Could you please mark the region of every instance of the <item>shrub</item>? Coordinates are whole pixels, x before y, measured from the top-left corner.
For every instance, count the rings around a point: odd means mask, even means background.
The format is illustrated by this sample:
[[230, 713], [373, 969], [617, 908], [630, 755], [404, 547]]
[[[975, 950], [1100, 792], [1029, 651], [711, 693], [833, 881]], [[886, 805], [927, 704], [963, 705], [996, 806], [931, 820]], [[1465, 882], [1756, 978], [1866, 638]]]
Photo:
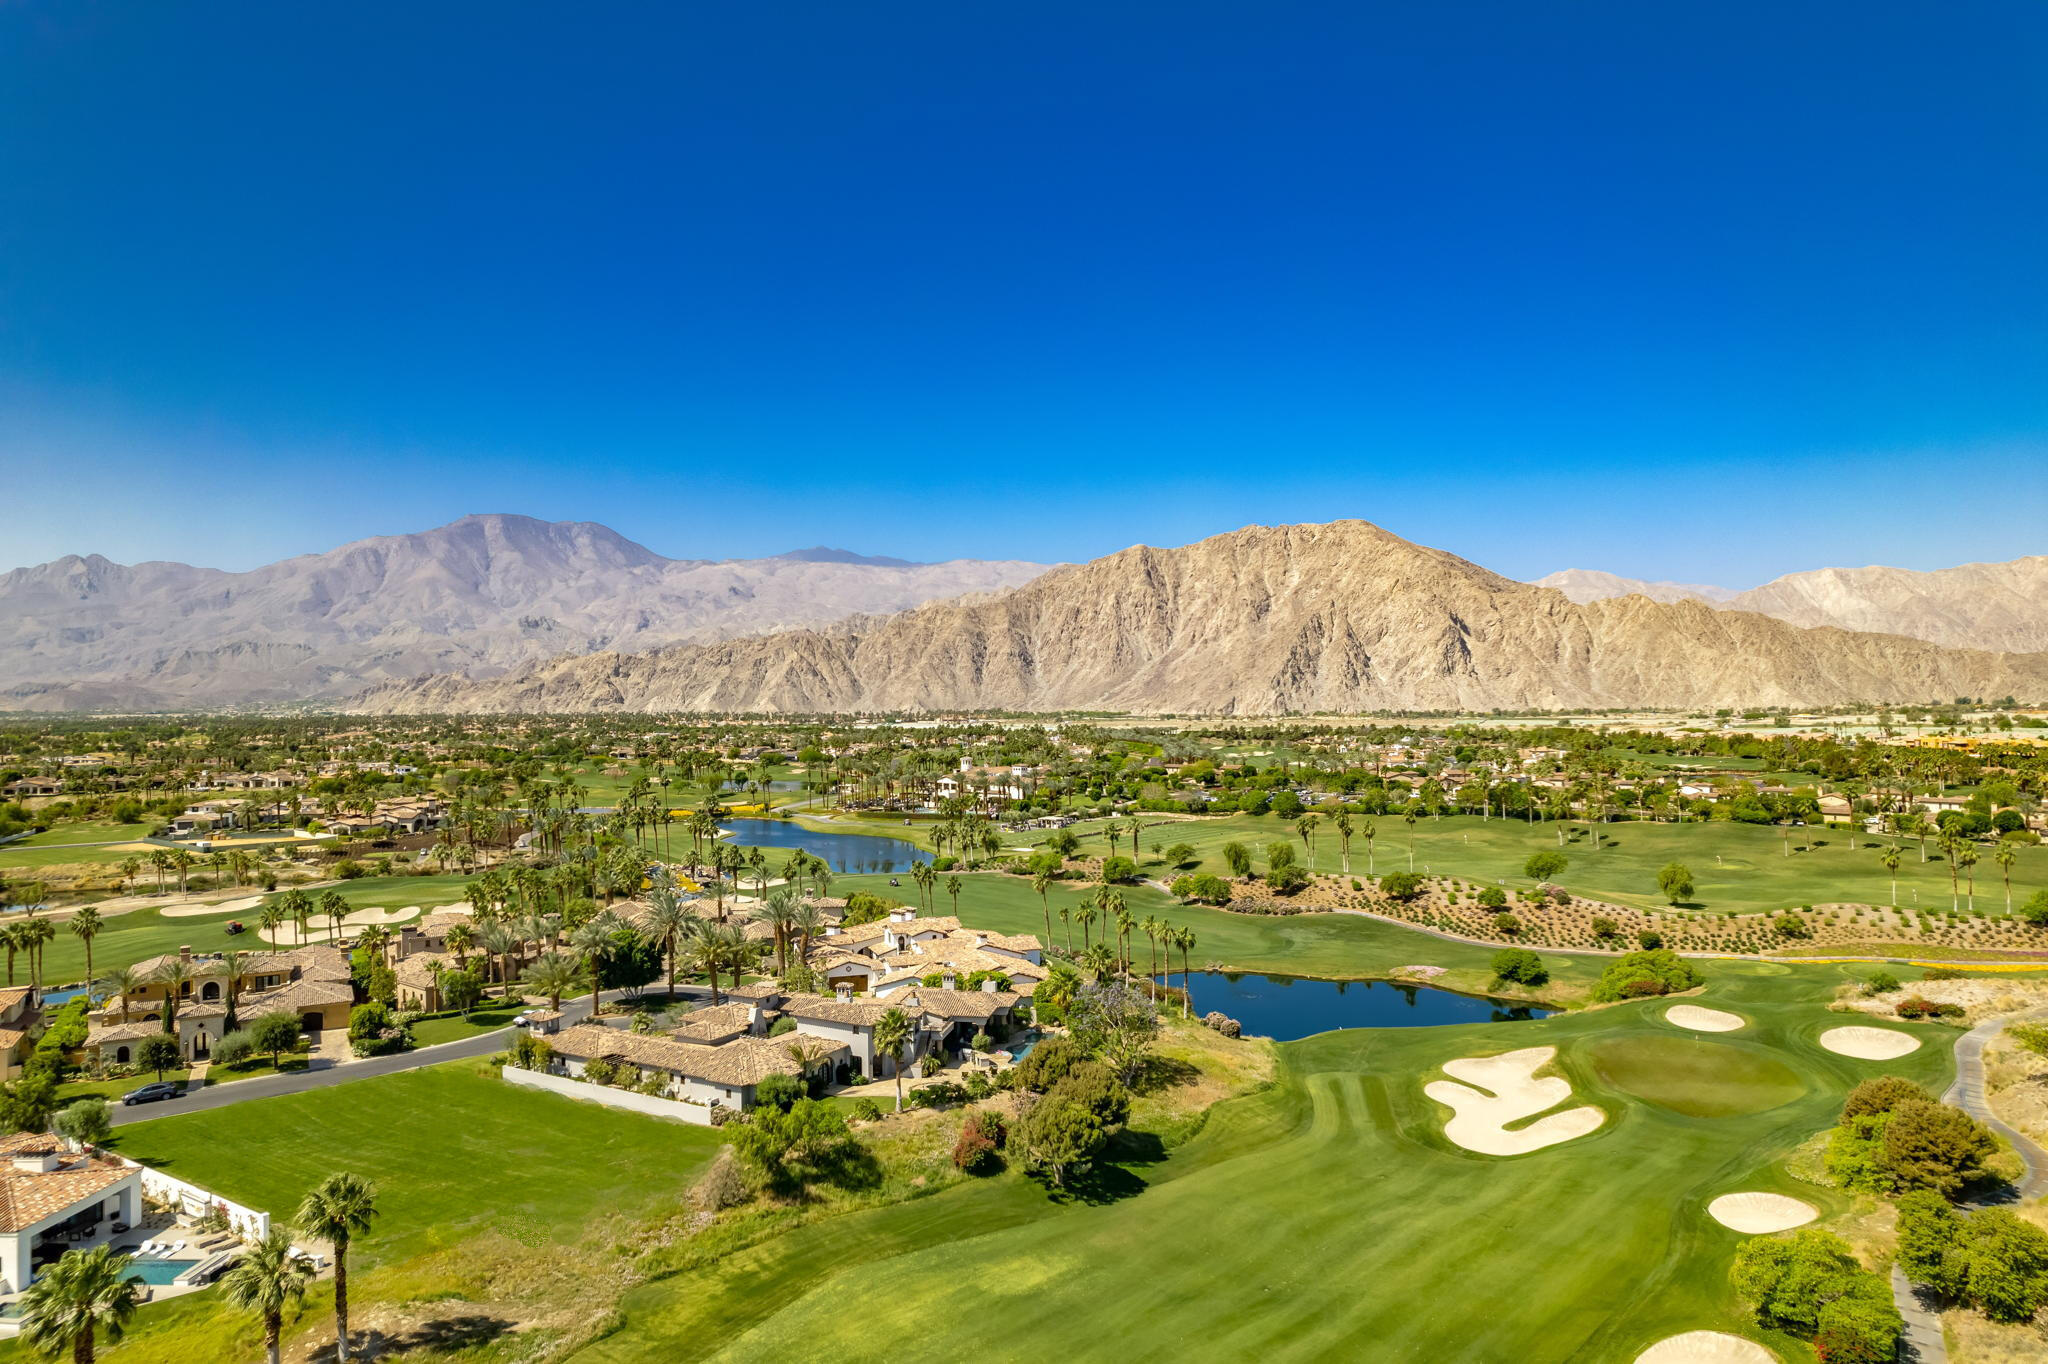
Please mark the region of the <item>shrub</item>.
[[212, 1058], [214, 1063], [225, 1066], [235, 1066], [249, 1060], [256, 1052], [255, 1042], [247, 1029], [238, 1029], [224, 1035], [212, 1048]]
[[1958, 1004], [1931, 1001], [1915, 996], [1902, 1000], [1894, 1006], [1898, 1016], [1903, 1019], [1941, 1018], [1949, 1017], [1964, 1017], [1965, 1010]]
[[1294, 894], [1309, 884], [1309, 877], [1303, 869], [1291, 863], [1273, 868], [1265, 878], [1267, 884], [1276, 894], [1289, 895]]
[[745, 1203], [749, 1195], [737, 1159], [731, 1146], [722, 1147], [691, 1189], [691, 1201], [702, 1213], [711, 1214]]
[[925, 1053], [919, 1060], [919, 1070], [924, 1077], [929, 1078], [936, 1075], [944, 1069], [944, 1058], [937, 1050]]
[[1569, 859], [1563, 854], [1552, 849], [1533, 853], [1524, 864], [1524, 873], [1529, 879], [1541, 882], [1552, 880], [1566, 868]]
[[391, 1011], [383, 1003], [372, 1001], [352, 1008], [348, 1033], [352, 1041], [375, 1037], [385, 1029], [393, 1026]]
[[755, 1101], [757, 1105], [786, 1110], [806, 1095], [806, 1088], [802, 1080], [793, 1075], [774, 1073], [763, 1077], [755, 1088]]
[[1669, 949], [1655, 949], [1628, 953], [1608, 963], [1593, 991], [1593, 999], [1603, 1002], [1660, 995], [1691, 989], [1700, 984], [1702, 979], [1697, 969]]
[[866, 1122], [879, 1120], [883, 1115], [883, 1110], [873, 1098], [864, 1096], [855, 1100], [852, 1106], [852, 1117], [856, 1120]]
[[1494, 932], [1505, 937], [1513, 937], [1519, 935], [1522, 930], [1521, 921], [1511, 913], [1503, 912], [1493, 916], [1491, 922]]
[[965, 1087], [955, 1082], [942, 1080], [921, 1086], [913, 1087], [906, 1096], [913, 1106], [936, 1108], [951, 1106], [967, 1102]]
[[786, 1015], [777, 1019], [769, 1029], [767, 1035], [772, 1038], [785, 1035], [796, 1030], [796, 1020]]
[[1220, 905], [1228, 903], [1231, 897], [1229, 885], [1219, 877], [1208, 873], [1178, 876], [1170, 885], [1171, 894], [1182, 900]]
[[1866, 996], [1874, 996], [1900, 989], [1900, 980], [1890, 972], [1879, 971], [1872, 974], [1863, 984], [1862, 993]]
[[1917, 1084], [1898, 1076], [1881, 1076], [1858, 1084], [1848, 1095], [1840, 1115], [1840, 1122], [1846, 1124], [1859, 1117], [1892, 1112], [1900, 1103], [1910, 1100], [1930, 1102], [1932, 1097]]
[[1604, 941], [1620, 937], [1620, 925], [1610, 917], [1596, 916], [1591, 920], [1590, 929], [1596, 938]]
[[1922, 980], [1930, 981], [1966, 979], [1968, 974], [1959, 968], [1947, 967], [1933, 967], [1924, 971]]
[[581, 1078], [588, 1082], [601, 1085], [610, 1085], [616, 1081], [620, 1069], [613, 1063], [603, 1058], [594, 1058], [584, 1063]]
[[845, 926], [855, 926], [884, 919], [892, 911], [901, 907], [900, 903], [866, 891], [855, 891], [848, 896], [841, 923]]
[[84, 1098], [55, 1113], [54, 1126], [59, 1135], [82, 1145], [98, 1145], [110, 1138], [112, 1126], [109, 1107], [103, 1098]]
[[1495, 977], [1501, 981], [1530, 986], [1539, 986], [1549, 981], [1548, 972], [1541, 959], [1535, 952], [1519, 948], [1508, 948], [1494, 954], [1491, 965]]
[[1637, 939], [1640, 948], [1645, 951], [1655, 951], [1661, 949], [1664, 944], [1662, 935], [1653, 930], [1643, 930], [1638, 932]]
[[1788, 911], [1777, 916], [1773, 921], [1773, 929], [1781, 937], [1789, 939], [1806, 939], [1812, 936], [1810, 925], [1801, 915]]
[[999, 1168], [1001, 1163], [998, 1154], [999, 1138], [989, 1133], [982, 1124], [982, 1115], [978, 1110], [969, 1113], [959, 1133], [952, 1155], [955, 1167], [969, 1174], [988, 1174]]

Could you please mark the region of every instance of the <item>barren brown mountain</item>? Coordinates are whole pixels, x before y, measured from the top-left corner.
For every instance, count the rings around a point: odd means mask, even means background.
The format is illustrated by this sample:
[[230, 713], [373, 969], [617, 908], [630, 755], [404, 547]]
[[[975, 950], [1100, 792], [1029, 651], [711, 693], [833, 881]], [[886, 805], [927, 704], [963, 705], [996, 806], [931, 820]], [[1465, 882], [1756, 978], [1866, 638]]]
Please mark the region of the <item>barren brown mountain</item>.
[[1514, 582], [1444, 552], [1418, 546], [1358, 520], [1322, 525], [1249, 528], [1176, 549], [1136, 547], [1090, 563], [1058, 569], [994, 600], [937, 604], [889, 617], [852, 619], [830, 630], [790, 632], [627, 656], [614, 653], [555, 659], [485, 682], [446, 677], [382, 686], [356, 699], [351, 708], [374, 712], [635, 710], [800, 712], [983, 709], [1257, 713], [1400, 708], [1446, 710], [1927, 700], [1965, 695], [2048, 697], [2048, 656], [1953, 650], [1898, 636], [1795, 627], [1760, 615], [1631, 597], [1579, 606], [1559, 592]]

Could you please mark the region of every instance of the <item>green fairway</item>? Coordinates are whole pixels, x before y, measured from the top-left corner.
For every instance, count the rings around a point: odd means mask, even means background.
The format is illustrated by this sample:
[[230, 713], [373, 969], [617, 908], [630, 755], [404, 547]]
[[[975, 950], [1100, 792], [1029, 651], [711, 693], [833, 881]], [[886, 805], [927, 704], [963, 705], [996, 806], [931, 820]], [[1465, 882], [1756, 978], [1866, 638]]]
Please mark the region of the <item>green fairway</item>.
[[[255, 909], [194, 916], [169, 917], [152, 908], [107, 915], [93, 943], [93, 969], [99, 973], [190, 945], [199, 954], [234, 949], [263, 951], [268, 945], [255, 933]], [[451, 876], [368, 878], [337, 887], [353, 908], [397, 908], [414, 905], [429, 907], [461, 900], [465, 877]], [[52, 984], [81, 980], [86, 970], [84, 944], [59, 920], [57, 937], [45, 947], [45, 980]], [[240, 920], [248, 931], [232, 936], [225, 931], [227, 923]], [[26, 981], [26, 960], [21, 958], [16, 965], [18, 979]], [[283, 945], [292, 946], [289, 931]]]
[[1588, 1049], [1596, 1073], [1606, 1086], [1673, 1111], [1695, 1117], [1728, 1117], [1763, 1112], [1798, 1098], [1806, 1088], [1795, 1071], [1766, 1052], [1693, 1036], [1618, 1036], [1597, 1041]]
[[[1670, 908], [1658, 889], [1657, 871], [1674, 860], [1691, 870], [1696, 889], [1688, 905], [1713, 911], [1761, 912], [1836, 901], [1890, 904], [1892, 881], [1879, 860], [1878, 840], [1859, 832], [1852, 852], [1847, 831], [1814, 827], [1792, 829], [1789, 856], [1782, 828], [1729, 823], [1618, 822], [1601, 825], [1602, 845], [1595, 849], [1583, 823], [1566, 823], [1579, 834], [1560, 848], [1557, 823], [1463, 816], [1419, 820], [1412, 830], [1397, 816], [1355, 817], [1350, 860], [1355, 877], [1408, 869], [1411, 832], [1414, 870], [1518, 887], [1531, 885], [1522, 866], [1537, 851], [1562, 851], [1570, 861], [1556, 881], [1575, 893], [1649, 910]], [[1148, 825], [1141, 839], [1146, 856], [1180, 842], [1195, 848], [1203, 870], [1228, 874], [1220, 849], [1232, 840], [1246, 845], [1263, 871], [1267, 843], [1289, 841], [1299, 861], [1309, 865], [1307, 849], [1288, 824], [1270, 816], [1237, 815]], [[1946, 910], [1951, 902], [1948, 868], [1930, 845], [1930, 861], [1921, 862], [1918, 840], [1900, 839], [1899, 898], [1900, 907]], [[2020, 847], [2012, 878], [2014, 904], [2048, 885], [2048, 845]], [[1975, 870], [1978, 913], [2004, 912], [2004, 884], [1987, 848]], [[1326, 817], [1315, 830], [1314, 870], [1333, 874], [1341, 868], [1337, 838]], [[1094, 823], [1080, 827], [1084, 855], [1101, 855], [1109, 846]], [[1370, 856], [1361, 830], [1368, 821], [1377, 829]], [[1121, 839], [1118, 852], [1129, 855], [1129, 840]], [[1150, 875], [1172, 874], [1155, 866]]]
[[[1951, 1074], [1946, 1045], [1882, 1066], [1848, 1061], [1817, 1046], [1835, 970], [1716, 963], [1705, 1001], [1751, 1019], [1739, 1043], [1706, 1044], [1750, 1058], [1694, 1070], [1697, 1083], [1732, 1075], [1758, 1102], [1793, 1082], [1788, 1100], [1749, 1114], [1702, 1118], [1640, 1101], [1600, 1077], [1596, 1046], [1674, 1041], [1658, 1000], [1527, 1023], [1329, 1033], [1282, 1047], [1282, 1080], [1270, 1090], [1219, 1107], [1194, 1139], [1163, 1157], [1143, 1154], [1101, 1183], [1098, 1197], [1057, 1203], [1013, 1174], [960, 1187], [915, 1203], [834, 1219], [629, 1293], [620, 1330], [574, 1357], [581, 1364], [702, 1358], [867, 1357], [880, 1339], [897, 1359], [959, 1359], [1028, 1339], [1034, 1357], [1096, 1357], [1110, 1341], [1121, 1359], [1191, 1358], [1627, 1361], [1662, 1336], [1705, 1328], [1759, 1337], [1787, 1361], [1813, 1359], [1803, 1342], [1758, 1330], [1736, 1303], [1726, 1275], [1740, 1236], [1706, 1217], [1708, 1200], [1738, 1190], [1792, 1191], [1835, 1216], [1850, 1206], [1840, 1194], [1790, 1183], [1776, 1163], [1803, 1139], [1830, 1124], [1847, 1088], [1872, 1073], [1903, 1073], [1938, 1090]], [[1446, 1059], [1551, 1043], [1579, 1101], [1599, 1101], [1612, 1117], [1597, 1133], [1506, 1161], [1470, 1155], [1443, 1139], [1444, 1108], [1421, 1094]]]
[[[1448, 968], [1439, 984], [1473, 993], [1489, 993], [1493, 977], [1490, 965], [1496, 949], [1438, 939], [1357, 914], [1257, 916], [1181, 904], [1149, 886], [1121, 887], [1130, 911], [1141, 921], [1148, 916], [1193, 929], [1197, 940], [1188, 962], [1198, 972], [1204, 965], [1329, 978], [1385, 977], [1404, 965], [1427, 964]], [[1039, 898], [1025, 878], [993, 873], [965, 876], [959, 900], [960, 918], [977, 928], [1045, 936], [1045, 914]], [[1547, 955], [1554, 983], [1545, 994], [1569, 1000], [1599, 977], [1600, 958]], [[1057, 917], [1060, 907], [1076, 908], [1093, 885], [1073, 881], [1056, 883], [1049, 892], [1054, 941], [1064, 946], [1069, 934], [1078, 948], [1084, 933], [1077, 923], [1063, 925]], [[887, 876], [843, 876], [832, 882], [835, 895], [862, 889], [912, 904], [917, 891], [906, 875], [900, 887], [889, 887]], [[940, 888], [936, 893], [938, 913], [952, 914], [953, 900]], [[1141, 933], [1135, 943], [1141, 962], [1149, 949]]]

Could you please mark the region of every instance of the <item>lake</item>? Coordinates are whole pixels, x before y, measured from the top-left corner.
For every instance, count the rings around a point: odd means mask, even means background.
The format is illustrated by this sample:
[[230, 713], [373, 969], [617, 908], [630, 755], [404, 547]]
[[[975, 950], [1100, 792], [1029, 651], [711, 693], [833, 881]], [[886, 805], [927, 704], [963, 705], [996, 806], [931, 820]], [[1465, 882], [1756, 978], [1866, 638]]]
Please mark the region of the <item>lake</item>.
[[1244, 1032], [1289, 1041], [1336, 1029], [1406, 1027], [1531, 1020], [1548, 1016], [1552, 1011], [1519, 1003], [1465, 995], [1421, 985], [1383, 981], [1333, 981], [1282, 976], [1204, 972], [1193, 974], [1192, 1001], [1196, 1015], [1217, 1010], [1239, 1021]]
[[843, 873], [894, 873], [907, 871], [913, 862], [932, 860], [932, 854], [905, 840], [866, 834], [811, 831], [794, 822], [768, 819], [733, 819], [720, 822], [723, 830], [729, 831], [737, 845], [781, 849], [802, 849], [825, 860], [833, 871]]

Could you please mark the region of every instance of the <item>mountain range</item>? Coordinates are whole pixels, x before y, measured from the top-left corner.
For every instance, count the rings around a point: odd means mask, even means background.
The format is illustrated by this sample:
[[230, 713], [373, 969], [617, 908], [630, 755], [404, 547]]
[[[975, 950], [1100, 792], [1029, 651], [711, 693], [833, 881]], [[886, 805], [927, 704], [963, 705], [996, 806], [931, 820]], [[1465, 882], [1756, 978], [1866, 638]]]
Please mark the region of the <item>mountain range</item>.
[[893, 612], [934, 600], [1012, 588], [1046, 571], [1044, 564], [963, 560], [925, 565], [820, 547], [762, 559], [720, 561], [667, 559], [597, 523], [543, 521], [518, 515], [477, 515], [422, 533], [371, 538], [239, 573], [164, 561], [122, 566], [98, 555], [72, 556], [0, 575], [0, 710], [161, 709], [337, 699], [380, 681], [444, 672], [484, 679], [539, 659], [604, 650], [626, 652], [834, 621], [853, 613]]
[[796, 713], [981, 709], [1257, 713], [1399, 709], [1460, 710], [1922, 701], [1965, 695], [2048, 697], [2048, 655], [1947, 648], [1904, 635], [1797, 626], [1761, 613], [1723, 609], [1689, 597], [1663, 603], [1637, 593], [1578, 603], [1559, 590], [1510, 580], [1446, 552], [1414, 544], [1361, 520], [1246, 529], [1169, 550], [1140, 545], [1092, 562], [1053, 569], [1008, 593], [806, 629], [626, 654], [610, 650], [546, 660], [489, 680], [450, 675], [378, 685], [349, 704], [363, 712], [715, 711]]
[[1701, 585], [1629, 579], [1596, 570], [1564, 570], [1534, 581], [1537, 586], [1555, 588], [1580, 605], [1637, 593], [1659, 602], [1699, 599], [1729, 610], [1756, 612], [1802, 626], [1836, 626], [1851, 630], [1897, 633], [1952, 647], [2017, 652], [2048, 650], [2048, 556], [2032, 556], [2001, 563], [1975, 563], [1930, 572], [1887, 567], [1829, 568], [1789, 574], [1746, 592]]

